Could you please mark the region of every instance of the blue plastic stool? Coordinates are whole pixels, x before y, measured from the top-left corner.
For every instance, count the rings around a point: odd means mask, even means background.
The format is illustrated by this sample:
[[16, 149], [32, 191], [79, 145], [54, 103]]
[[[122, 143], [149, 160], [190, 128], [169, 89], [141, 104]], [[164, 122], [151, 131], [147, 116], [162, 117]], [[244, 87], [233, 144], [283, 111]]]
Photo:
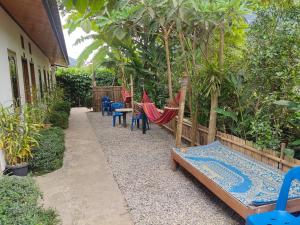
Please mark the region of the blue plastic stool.
[[293, 180], [298, 179], [300, 182], [300, 167], [296, 167], [294, 168], [289, 170], [284, 179], [276, 206], [276, 208], [274, 211], [258, 214], [252, 215], [247, 218], [246, 225], [300, 225], [300, 217], [296, 217], [286, 211], [285, 212], [286, 208], [288, 197], [290, 187]]
[[112, 104], [111, 105], [113, 120], [113, 127], [115, 127], [116, 119], [118, 116], [119, 120], [119, 124], [121, 124], [121, 116], [123, 116], [123, 113], [121, 112], [115, 112], [116, 109], [124, 108], [124, 104], [121, 102], [117, 102]]
[[[140, 125], [139, 121], [142, 120], [142, 114], [140, 113], [137, 114], [132, 116], [131, 119], [131, 132], [136, 124], [138, 129], [140, 127]], [[150, 129], [149, 123], [148, 118], [146, 122], [147, 128], [149, 131]]]

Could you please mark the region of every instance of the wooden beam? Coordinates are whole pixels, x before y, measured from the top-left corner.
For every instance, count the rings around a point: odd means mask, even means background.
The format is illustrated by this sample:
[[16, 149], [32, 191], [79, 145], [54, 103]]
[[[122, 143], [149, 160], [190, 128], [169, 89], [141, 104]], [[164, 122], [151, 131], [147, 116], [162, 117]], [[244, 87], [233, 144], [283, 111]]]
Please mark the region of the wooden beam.
[[181, 145], [182, 130], [183, 120], [184, 114], [185, 102], [187, 87], [189, 81], [189, 77], [185, 74], [182, 79], [181, 82], [181, 91], [179, 105], [178, 118], [176, 134], [176, 146], [178, 149]]
[[133, 83], [133, 78], [131, 73], [130, 77], [130, 81], [131, 91], [131, 101], [132, 115], [134, 112], [134, 100], [133, 96], [134, 94]]
[[286, 143], [281, 143], [280, 146], [281, 150], [280, 155], [280, 169], [284, 168], [283, 167], [283, 163], [282, 162], [284, 158], [284, 151], [286, 147]]

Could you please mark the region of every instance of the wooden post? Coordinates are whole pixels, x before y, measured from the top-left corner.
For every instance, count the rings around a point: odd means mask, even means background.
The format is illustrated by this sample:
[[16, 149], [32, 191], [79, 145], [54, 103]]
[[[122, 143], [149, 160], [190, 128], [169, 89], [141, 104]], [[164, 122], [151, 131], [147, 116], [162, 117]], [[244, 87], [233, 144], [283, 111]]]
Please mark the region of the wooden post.
[[134, 101], [133, 94], [134, 96], [133, 82], [133, 78], [131, 73], [130, 77], [130, 81], [131, 91], [131, 100], [132, 114], [134, 113]]
[[181, 81], [181, 90], [179, 106], [178, 117], [176, 133], [176, 146], [178, 149], [181, 145], [182, 127], [183, 123], [184, 111], [185, 106], [185, 102], [187, 87], [189, 80], [188, 76], [185, 74]]
[[92, 86], [95, 87], [96, 87], [96, 82], [95, 75], [94, 66], [94, 62], [92, 62]]
[[122, 86], [126, 87], [124, 86], [126, 86], [126, 82], [125, 75], [124, 65], [122, 63], [121, 68], [122, 82]]
[[191, 134], [191, 146], [195, 146], [196, 145], [196, 141], [198, 132], [198, 105], [196, 102], [196, 108], [194, 112], [192, 114], [192, 118], [191, 123], [192, 121]]
[[283, 167], [282, 161], [284, 160], [284, 151], [286, 147], [286, 142], [285, 144], [284, 142], [280, 144], [281, 150], [280, 154], [280, 158], [279, 169], [282, 169]]

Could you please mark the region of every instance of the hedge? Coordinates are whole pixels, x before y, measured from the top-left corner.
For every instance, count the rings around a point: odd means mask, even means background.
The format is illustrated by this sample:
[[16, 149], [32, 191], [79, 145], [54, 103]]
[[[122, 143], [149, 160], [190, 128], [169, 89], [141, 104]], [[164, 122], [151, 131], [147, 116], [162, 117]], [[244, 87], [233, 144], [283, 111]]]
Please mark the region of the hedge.
[[50, 127], [52, 128], [45, 129], [41, 131], [38, 137], [39, 146], [33, 150], [33, 158], [29, 162], [29, 167], [32, 172], [38, 174], [42, 174], [51, 172], [56, 170], [62, 167], [65, 148], [64, 132], [61, 128], [55, 127]]
[[[88, 69], [74, 68], [59, 68], [56, 73], [56, 78], [58, 85], [64, 88], [65, 94], [66, 99], [70, 102], [73, 107], [84, 106], [91, 108], [92, 104], [92, 71]], [[107, 69], [96, 69], [95, 73], [96, 83], [99, 86], [107, 86], [116, 85], [118, 81], [116, 77], [113, 72]]]

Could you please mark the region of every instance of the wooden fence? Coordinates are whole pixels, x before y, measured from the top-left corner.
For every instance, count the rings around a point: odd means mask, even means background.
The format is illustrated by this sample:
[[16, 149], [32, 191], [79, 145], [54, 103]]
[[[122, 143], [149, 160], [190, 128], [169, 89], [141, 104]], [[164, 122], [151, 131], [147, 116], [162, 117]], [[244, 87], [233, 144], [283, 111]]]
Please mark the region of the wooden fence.
[[120, 86], [95, 86], [97, 87], [93, 87], [93, 111], [97, 112], [100, 111], [101, 111], [101, 100], [103, 96], [107, 96], [113, 101], [122, 101], [122, 96], [121, 91], [122, 87]]
[[[294, 159], [290, 159], [284, 156], [280, 159], [280, 153], [272, 150], [266, 149], [259, 150], [255, 148], [255, 144], [253, 142], [245, 140], [229, 134], [223, 133], [218, 131], [216, 137], [219, 141], [230, 148], [249, 156], [257, 160], [272, 166], [281, 170], [286, 171], [290, 168], [295, 166], [300, 165], [300, 160]], [[208, 128], [198, 124], [198, 127], [196, 137], [196, 145], [207, 145]], [[182, 139], [188, 142], [191, 142], [191, 131], [192, 125], [190, 121], [185, 118], [183, 122], [182, 135]], [[163, 127], [173, 133], [176, 129], [177, 117], [176, 120], [163, 125]]]

